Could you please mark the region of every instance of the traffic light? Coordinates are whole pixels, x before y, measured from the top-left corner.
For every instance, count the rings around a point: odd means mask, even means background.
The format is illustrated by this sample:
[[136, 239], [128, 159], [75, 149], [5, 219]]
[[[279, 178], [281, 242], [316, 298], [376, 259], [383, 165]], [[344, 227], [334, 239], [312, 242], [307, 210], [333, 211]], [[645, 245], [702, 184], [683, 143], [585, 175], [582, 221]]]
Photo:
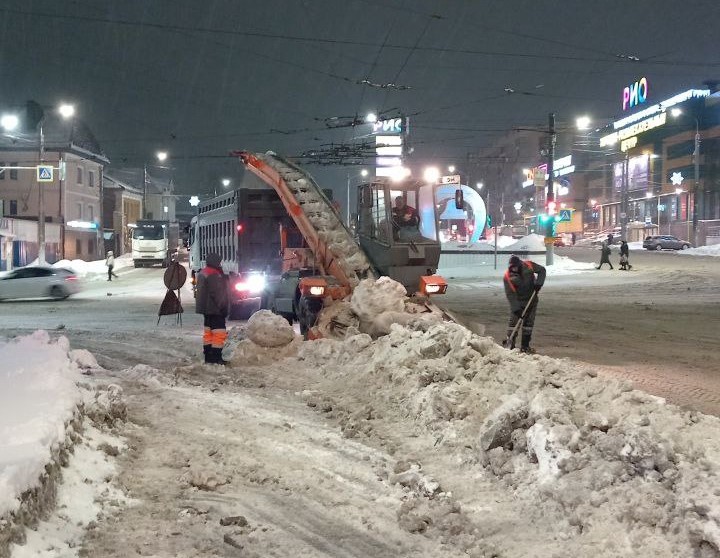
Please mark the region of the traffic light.
[[241, 223], [239, 223], [236, 227], [237, 232], [238, 234], [243, 232], [244, 229], [244, 225]]
[[557, 211], [556, 201], [549, 200], [546, 204], [546, 211], [547, 215], [552, 216], [556, 215]]

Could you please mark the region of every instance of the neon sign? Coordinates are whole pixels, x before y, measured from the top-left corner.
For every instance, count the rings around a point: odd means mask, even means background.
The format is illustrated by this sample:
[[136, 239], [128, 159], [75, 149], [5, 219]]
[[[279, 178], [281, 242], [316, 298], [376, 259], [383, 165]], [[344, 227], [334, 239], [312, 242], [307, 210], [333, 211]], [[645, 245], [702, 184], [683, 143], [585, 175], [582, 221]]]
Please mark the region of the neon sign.
[[373, 124], [373, 132], [377, 134], [378, 133], [389, 134], [401, 134], [403, 131], [403, 123], [402, 118], [397, 118], [393, 119], [385, 120], [378, 121]]
[[643, 77], [640, 80], [624, 88], [622, 98], [623, 110], [628, 110], [646, 102], [648, 93], [648, 83], [647, 78]]

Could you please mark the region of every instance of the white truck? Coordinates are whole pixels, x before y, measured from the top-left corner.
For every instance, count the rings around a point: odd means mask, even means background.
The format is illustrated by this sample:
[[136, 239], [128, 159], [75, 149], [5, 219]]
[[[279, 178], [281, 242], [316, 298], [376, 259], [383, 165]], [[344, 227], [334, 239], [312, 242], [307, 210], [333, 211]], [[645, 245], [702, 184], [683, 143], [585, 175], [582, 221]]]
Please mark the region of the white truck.
[[136, 268], [152, 266], [159, 263], [162, 267], [167, 267], [173, 258], [177, 256], [179, 232], [179, 224], [166, 221], [146, 220], [138, 220], [132, 231], [131, 244], [133, 263]]

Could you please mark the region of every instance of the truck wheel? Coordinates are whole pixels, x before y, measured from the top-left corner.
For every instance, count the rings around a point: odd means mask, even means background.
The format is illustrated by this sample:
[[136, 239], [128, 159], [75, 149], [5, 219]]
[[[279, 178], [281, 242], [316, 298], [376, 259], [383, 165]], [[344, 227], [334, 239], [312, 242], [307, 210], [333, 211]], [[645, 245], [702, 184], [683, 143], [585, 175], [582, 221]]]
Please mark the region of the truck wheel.
[[279, 315], [286, 319], [290, 325], [293, 325], [294, 320], [294, 316], [292, 314], [288, 313], [279, 313]]

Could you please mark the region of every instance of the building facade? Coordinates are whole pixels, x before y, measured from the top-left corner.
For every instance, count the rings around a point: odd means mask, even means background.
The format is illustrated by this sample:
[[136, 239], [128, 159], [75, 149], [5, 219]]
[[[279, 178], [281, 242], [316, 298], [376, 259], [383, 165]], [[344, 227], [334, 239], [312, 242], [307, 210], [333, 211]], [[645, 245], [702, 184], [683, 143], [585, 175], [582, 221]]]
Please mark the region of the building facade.
[[[88, 261], [98, 259], [102, 254], [101, 220], [103, 180], [103, 168], [108, 161], [89, 129], [77, 117], [67, 122], [48, 114], [43, 123], [42, 149], [39, 133], [3, 133], [0, 137], [0, 196], [2, 203], [2, 217], [13, 220], [33, 222], [37, 234], [42, 189], [42, 202], [45, 218], [46, 261], [51, 263], [61, 259], [80, 259]], [[29, 239], [23, 241], [22, 249], [26, 254], [16, 265], [28, 263], [37, 258], [39, 243], [36, 235], [34, 243]], [[44, 182], [38, 180], [38, 165], [50, 167]], [[56, 230], [60, 232], [56, 239], [51, 232]]]

